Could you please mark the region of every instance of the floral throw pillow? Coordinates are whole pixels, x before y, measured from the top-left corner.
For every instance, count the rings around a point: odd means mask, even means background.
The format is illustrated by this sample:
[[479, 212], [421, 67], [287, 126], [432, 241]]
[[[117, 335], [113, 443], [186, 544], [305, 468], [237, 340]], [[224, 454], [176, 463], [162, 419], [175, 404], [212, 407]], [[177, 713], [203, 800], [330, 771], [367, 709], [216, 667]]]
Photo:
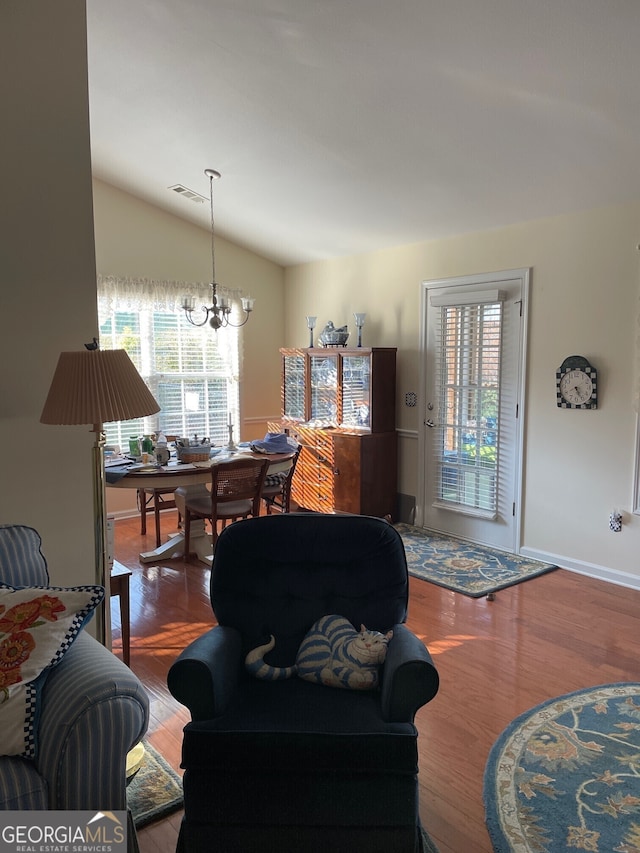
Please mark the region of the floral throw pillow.
[[61, 661], [84, 625], [105, 596], [102, 586], [92, 585], [66, 588], [56, 587], [33, 587], [17, 588], [0, 583], [0, 755], [14, 755], [32, 758], [36, 755], [40, 692], [49, 671]]

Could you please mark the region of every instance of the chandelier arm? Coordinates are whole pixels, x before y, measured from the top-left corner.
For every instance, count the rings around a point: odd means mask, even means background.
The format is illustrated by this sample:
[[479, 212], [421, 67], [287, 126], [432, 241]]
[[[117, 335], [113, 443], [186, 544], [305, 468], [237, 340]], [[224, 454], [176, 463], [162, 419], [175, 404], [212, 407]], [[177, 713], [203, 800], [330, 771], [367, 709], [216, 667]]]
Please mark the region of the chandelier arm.
[[193, 325], [199, 327], [203, 326], [207, 321], [210, 313], [209, 309], [205, 306], [201, 306], [201, 310], [206, 314], [201, 322], [196, 322], [193, 318], [193, 311], [185, 309], [185, 315], [188, 321]]
[[228, 319], [228, 315], [225, 319], [225, 324], [234, 328], [238, 328], [244, 326], [248, 321], [250, 316], [250, 312], [245, 312], [246, 316], [241, 322], [237, 323], [233, 323]]

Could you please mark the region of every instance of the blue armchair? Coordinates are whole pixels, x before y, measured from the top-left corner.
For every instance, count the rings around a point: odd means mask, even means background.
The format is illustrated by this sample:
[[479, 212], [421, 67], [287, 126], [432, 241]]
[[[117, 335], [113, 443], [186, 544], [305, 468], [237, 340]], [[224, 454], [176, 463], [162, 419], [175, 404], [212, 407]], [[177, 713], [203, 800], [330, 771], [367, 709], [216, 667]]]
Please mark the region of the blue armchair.
[[[0, 757], [0, 810], [126, 810], [126, 755], [147, 730], [149, 709], [148, 697], [140, 681], [124, 663], [83, 630], [58, 664], [50, 670], [42, 689], [38, 733], [39, 748], [34, 759], [5, 755]], [[41, 552], [41, 538], [33, 528], [19, 525], [0, 525], [0, 582], [14, 586], [45, 586], [49, 584], [47, 564]]]
[[[403, 543], [397, 531], [382, 519], [360, 516], [295, 513], [252, 518], [224, 529], [217, 542], [211, 573], [210, 597], [218, 625], [193, 642], [172, 665], [167, 679], [172, 694], [190, 709], [192, 720], [184, 730], [182, 758], [185, 811], [177, 848], [184, 853], [206, 853], [214, 842], [217, 849], [368, 853], [413, 853], [420, 848], [416, 711], [436, 695], [439, 676], [423, 643], [407, 629], [408, 575]], [[393, 634], [380, 675], [380, 688], [372, 690], [337, 689], [299, 679], [261, 681], [245, 671], [245, 654], [273, 635], [277, 644], [266, 661], [278, 667], [292, 664], [305, 633], [322, 615], [339, 614], [356, 626]]]

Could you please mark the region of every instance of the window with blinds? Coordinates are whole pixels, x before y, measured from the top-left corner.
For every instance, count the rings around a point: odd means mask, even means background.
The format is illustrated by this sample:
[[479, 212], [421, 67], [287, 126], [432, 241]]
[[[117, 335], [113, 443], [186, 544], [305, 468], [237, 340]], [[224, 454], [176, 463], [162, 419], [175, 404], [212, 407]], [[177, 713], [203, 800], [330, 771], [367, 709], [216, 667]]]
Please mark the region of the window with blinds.
[[497, 488], [499, 440], [500, 375], [502, 323], [502, 302], [499, 294], [494, 292], [483, 301], [481, 296], [472, 304], [440, 304], [439, 311], [436, 357], [436, 392], [439, 403], [438, 434], [434, 445], [437, 456], [435, 468], [438, 472], [437, 502], [442, 505], [494, 517], [497, 511]]
[[138, 311], [102, 310], [100, 316], [100, 346], [104, 349], [121, 348], [125, 349], [161, 407], [160, 413], [147, 418], [104, 425], [108, 444], [118, 444], [123, 450], [128, 448], [129, 437], [162, 432], [167, 435], [178, 435], [206, 437], [219, 446], [228, 442], [228, 412], [232, 413], [233, 423], [238, 423], [238, 391], [227, 362], [219, 350], [219, 336], [228, 330], [213, 333], [208, 326], [198, 328], [186, 323], [182, 310], [156, 310], [151, 301], [149, 307]]

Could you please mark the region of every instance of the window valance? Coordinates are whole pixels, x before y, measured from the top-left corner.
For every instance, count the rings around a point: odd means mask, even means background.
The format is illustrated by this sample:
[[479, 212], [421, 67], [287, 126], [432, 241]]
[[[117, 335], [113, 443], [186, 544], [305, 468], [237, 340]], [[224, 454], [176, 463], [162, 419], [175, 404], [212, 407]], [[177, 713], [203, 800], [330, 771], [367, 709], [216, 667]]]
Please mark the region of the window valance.
[[[168, 281], [145, 278], [133, 278], [108, 275], [99, 275], [97, 280], [99, 299], [112, 301], [107, 307], [111, 310], [130, 310], [139, 311], [145, 309], [172, 311], [181, 309], [183, 297], [189, 295], [196, 298], [196, 304], [211, 304], [211, 284], [203, 282]], [[218, 285], [218, 294], [230, 298], [237, 296], [236, 292]]]

